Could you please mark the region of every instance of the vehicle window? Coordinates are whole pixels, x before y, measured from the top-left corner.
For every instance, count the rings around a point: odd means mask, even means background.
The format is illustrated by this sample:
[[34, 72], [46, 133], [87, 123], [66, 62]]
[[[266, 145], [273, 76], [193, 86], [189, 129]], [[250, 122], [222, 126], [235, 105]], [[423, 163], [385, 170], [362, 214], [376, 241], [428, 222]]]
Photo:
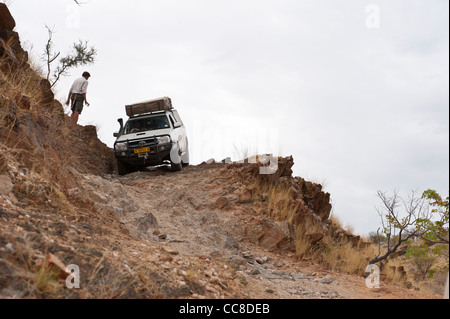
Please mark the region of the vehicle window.
[[173, 110], [173, 115], [176, 122], [178, 122], [182, 123], [182, 120], [181, 120], [179, 115], [177, 111], [175, 110]]
[[145, 118], [129, 120], [126, 124], [124, 130], [124, 134], [128, 134], [133, 133], [149, 131], [167, 128], [169, 128], [169, 123], [166, 115], [160, 115], [162, 116], [157, 116]]
[[170, 114], [169, 113], [169, 118], [172, 124], [172, 127], [174, 127], [175, 121], [172, 115]]

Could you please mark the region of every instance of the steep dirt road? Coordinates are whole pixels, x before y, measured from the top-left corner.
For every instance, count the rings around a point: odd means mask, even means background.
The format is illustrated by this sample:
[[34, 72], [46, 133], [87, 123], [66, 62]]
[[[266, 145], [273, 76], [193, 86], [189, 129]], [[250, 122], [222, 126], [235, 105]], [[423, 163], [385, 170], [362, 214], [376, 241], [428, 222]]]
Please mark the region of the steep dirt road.
[[[212, 265], [201, 268], [190, 274], [196, 278], [196, 282], [206, 288], [200, 290], [203, 294], [191, 291], [191, 295], [183, 296], [197, 298], [207, 297], [225, 298], [233, 296], [230, 290], [232, 286], [235, 294], [240, 289], [243, 297], [250, 298], [395, 298], [437, 298], [441, 297], [382, 283], [380, 289], [367, 289], [364, 278], [332, 272], [316, 266], [296, 260], [294, 253], [287, 250], [270, 251], [258, 246], [254, 236], [265, 223], [274, 223], [253, 211], [251, 203], [239, 197], [240, 184], [230, 179], [225, 164], [205, 164], [197, 166], [191, 166], [178, 173], [172, 173], [167, 169], [161, 168], [135, 173], [121, 177], [109, 174], [106, 178], [90, 175], [84, 175], [83, 189], [95, 200], [98, 211], [104, 208], [114, 211], [121, 224], [128, 230], [130, 235], [142, 246], [148, 246], [177, 257], [168, 259], [161, 265], [170, 269], [179, 276], [179, 285], [185, 285], [186, 270], [171, 268], [175, 265], [192, 264], [196, 260], [207, 261], [219, 261], [223, 266]], [[137, 256], [145, 253], [138, 250], [133, 253]]]

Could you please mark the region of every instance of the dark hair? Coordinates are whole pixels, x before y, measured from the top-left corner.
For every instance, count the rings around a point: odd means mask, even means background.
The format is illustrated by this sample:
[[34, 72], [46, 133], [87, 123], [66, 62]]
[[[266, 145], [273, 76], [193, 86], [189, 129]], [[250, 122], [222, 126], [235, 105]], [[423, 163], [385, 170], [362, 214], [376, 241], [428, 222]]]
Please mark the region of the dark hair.
[[86, 77], [91, 77], [91, 76], [89, 72], [83, 72], [82, 76], [84, 77], [88, 76]]

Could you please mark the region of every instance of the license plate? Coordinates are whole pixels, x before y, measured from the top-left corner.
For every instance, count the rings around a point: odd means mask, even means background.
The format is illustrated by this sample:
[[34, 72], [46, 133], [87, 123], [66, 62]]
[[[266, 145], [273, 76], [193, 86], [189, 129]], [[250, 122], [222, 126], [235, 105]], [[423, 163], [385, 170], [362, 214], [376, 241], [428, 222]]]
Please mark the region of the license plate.
[[134, 153], [136, 154], [139, 153], [143, 153], [150, 152], [150, 148], [149, 147], [145, 147], [145, 148], [134, 149]]

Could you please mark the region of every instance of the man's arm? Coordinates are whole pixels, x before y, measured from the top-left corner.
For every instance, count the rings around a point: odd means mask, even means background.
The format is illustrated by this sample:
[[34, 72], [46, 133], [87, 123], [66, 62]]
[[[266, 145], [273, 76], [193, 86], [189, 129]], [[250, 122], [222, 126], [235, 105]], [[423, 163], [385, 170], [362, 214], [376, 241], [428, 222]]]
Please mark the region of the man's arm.
[[85, 102], [87, 106], [91, 105], [87, 102], [86, 96], [86, 93], [83, 93], [84, 102]]
[[70, 91], [66, 102], [65, 104], [68, 105], [69, 103], [70, 98], [72, 94], [72, 91]]
[[87, 88], [89, 83], [86, 78], [86, 81], [83, 82], [82, 87], [82, 93], [84, 90], [83, 96], [85, 104], [88, 106], [90, 105], [87, 101], [86, 96], [87, 92]]

